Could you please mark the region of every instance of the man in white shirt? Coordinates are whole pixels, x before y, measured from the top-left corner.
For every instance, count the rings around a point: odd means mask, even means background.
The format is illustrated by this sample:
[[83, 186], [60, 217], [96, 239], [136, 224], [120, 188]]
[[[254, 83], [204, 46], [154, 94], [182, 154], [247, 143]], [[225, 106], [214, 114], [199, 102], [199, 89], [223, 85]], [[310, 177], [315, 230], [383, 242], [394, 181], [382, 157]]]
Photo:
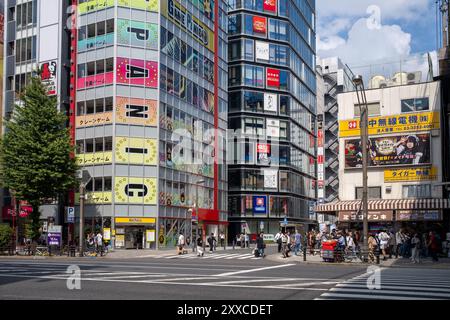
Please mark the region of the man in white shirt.
[[378, 236], [380, 243], [380, 248], [382, 251], [383, 256], [383, 260], [386, 260], [387, 258], [386, 249], [388, 246], [388, 242], [389, 244], [390, 237], [385, 230], [382, 230]]
[[179, 251], [178, 254], [182, 254], [183, 252], [185, 241], [184, 235], [181, 232], [178, 239], [178, 247]]
[[103, 237], [101, 233], [102, 232], [98, 232], [98, 233], [95, 238], [95, 243], [97, 248], [97, 252], [101, 252], [103, 248]]
[[346, 244], [347, 242], [346, 250], [349, 251], [353, 252], [354, 255], [355, 253], [355, 244], [353, 239], [352, 234], [353, 233], [349, 232], [346, 237]]
[[277, 241], [278, 247], [278, 253], [282, 252], [281, 251], [282, 243], [281, 238], [282, 234], [280, 230], [275, 236], [274, 239], [276, 243]]

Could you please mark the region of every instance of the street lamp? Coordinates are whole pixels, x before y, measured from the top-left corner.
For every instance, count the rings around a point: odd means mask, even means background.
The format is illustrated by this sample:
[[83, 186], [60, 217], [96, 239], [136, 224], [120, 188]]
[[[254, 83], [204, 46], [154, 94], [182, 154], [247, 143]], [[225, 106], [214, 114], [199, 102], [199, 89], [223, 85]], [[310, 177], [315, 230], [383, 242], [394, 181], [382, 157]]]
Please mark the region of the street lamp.
[[[195, 214], [197, 217], [197, 223], [198, 221], [198, 216], [199, 218], [198, 211], [198, 186], [205, 183], [205, 180], [201, 179], [196, 181], [196, 189], [195, 204], [194, 208], [195, 212]], [[191, 239], [194, 243], [194, 248], [198, 247], [197, 246], [197, 242], [196, 239], [192, 239], [193, 232], [192, 231], [193, 226], [192, 221], [192, 215], [191, 217]], [[205, 247], [205, 245], [204, 240], [203, 242], [203, 251]], [[196, 235], [197, 237], [197, 233], [196, 231]], [[198, 227], [197, 230], [198, 232]]]
[[80, 212], [79, 233], [79, 255], [81, 258], [84, 254], [84, 209], [86, 196], [85, 193], [86, 186], [89, 182], [91, 180], [91, 176], [87, 170], [82, 170], [81, 175], [81, 180], [79, 188], [80, 198]]
[[362, 198], [363, 226], [363, 252], [367, 253], [368, 247], [368, 174], [367, 176], [368, 168], [368, 144], [367, 146], [368, 138], [368, 108], [366, 95], [364, 85], [363, 79], [361, 75], [356, 75], [358, 76], [354, 76], [352, 80], [356, 91], [358, 101], [358, 105], [360, 110], [360, 125], [362, 156], [363, 191]]

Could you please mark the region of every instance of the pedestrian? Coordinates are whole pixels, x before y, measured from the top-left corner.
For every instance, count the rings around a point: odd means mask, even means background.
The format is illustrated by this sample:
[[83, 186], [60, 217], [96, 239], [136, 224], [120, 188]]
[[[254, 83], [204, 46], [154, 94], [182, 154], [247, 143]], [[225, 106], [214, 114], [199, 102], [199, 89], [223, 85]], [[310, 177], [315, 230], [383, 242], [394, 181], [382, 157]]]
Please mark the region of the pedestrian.
[[95, 241], [96, 249], [97, 253], [102, 253], [103, 249], [103, 237], [100, 231], [96, 234]]
[[301, 252], [301, 243], [302, 239], [301, 234], [297, 231], [299, 230], [295, 230], [294, 243], [294, 253], [297, 257], [299, 255], [298, 252]]
[[319, 230], [317, 233], [316, 231], [315, 242], [315, 249], [319, 250], [321, 247], [321, 235]]
[[396, 234], [395, 236], [396, 238], [396, 258], [398, 258], [398, 256], [402, 256], [403, 257], [404, 244], [405, 238], [403, 234], [403, 230], [401, 229], [399, 229]]
[[346, 237], [346, 249], [347, 253], [351, 251], [353, 254], [354, 256], [355, 254], [355, 245], [353, 237], [352, 232], [349, 232]]
[[282, 238], [282, 232], [280, 231], [275, 235], [274, 239], [277, 243], [278, 247], [278, 253], [280, 253], [282, 248], [282, 241], [281, 236]]
[[204, 255], [203, 244], [203, 239], [201, 235], [200, 235], [197, 240], [197, 256], [202, 256]]
[[438, 248], [437, 240], [434, 231], [430, 231], [429, 233], [429, 237], [427, 245], [428, 249], [433, 261], [437, 262], [438, 260], [437, 254]]
[[249, 236], [246, 232], [245, 234], [245, 247], [248, 248], [249, 248]]
[[240, 240], [241, 244], [241, 248], [245, 248], [245, 235], [243, 234], [241, 234]]
[[212, 232], [210, 236], [208, 239], [208, 243], [210, 248], [209, 252], [212, 253], [214, 249], [214, 242], [215, 240], [214, 235]]
[[225, 250], [225, 235], [223, 231], [220, 233], [220, 244], [222, 248], [223, 246]]
[[386, 250], [388, 247], [390, 238], [386, 231], [387, 230], [383, 230], [379, 233], [378, 237], [380, 244], [380, 248], [382, 252], [383, 256], [383, 261], [387, 260], [387, 255]]
[[183, 234], [180, 232], [178, 239], [177, 248], [178, 246], [178, 254], [183, 254], [184, 247], [185, 243], [185, 239]]
[[420, 252], [422, 248], [421, 243], [421, 239], [418, 233], [415, 233], [412, 239], [411, 240], [411, 244], [412, 252], [411, 259], [412, 263], [420, 263]]
[[389, 259], [391, 259], [396, 249], [396, 237], [393, 231], [394, 230], [390, 230], [389, 235], [390, 238], [388, 242], [389, 250]]
[[282, 245], [282, 249], [281, 249], [283, 254], [283, 258], [285, 258], [289, 257], [289, 251], [288, 247], [289, 239], [288, 235], [284, 232], [282, 232], [281, 239]]
[[259, 257], [265, 258], [264, 248], [265, 250], [265, 245], [263, 236], [263, 232], [262, 234], [261, 232], [256, 241], [258, 253]]
[[369, 248], [368, 256], [369, 262], [373, 263], [375, 260], [375, 256], [374, 254], [377, 247], [377, 242], [375, 237], [371, 234], [370, 233], [368, 240], [368, 250]]

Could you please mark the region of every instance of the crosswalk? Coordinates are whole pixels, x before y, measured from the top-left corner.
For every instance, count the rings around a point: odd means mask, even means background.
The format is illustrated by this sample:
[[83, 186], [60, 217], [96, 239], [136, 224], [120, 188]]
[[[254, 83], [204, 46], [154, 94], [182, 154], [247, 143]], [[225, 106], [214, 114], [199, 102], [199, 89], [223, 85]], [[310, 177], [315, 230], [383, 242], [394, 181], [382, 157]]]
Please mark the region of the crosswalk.
[[450, 270], [438, 270], [407, 268], [382, 268], [375, 272], [369, 272], [338, 284], [332, 288], [327, 292], [322, 294], [317, 300], [365, 299], [390, 300], [421, 300], [450, 299]]
[[251, 253], [213, 253], [205, 252], [203, 256], [197, 256], [197, 253], [190, 253], [181, 255], [173, 254], [166, 254], [141, 256], [140, 258], [168, 259], [195, 259], [220, 260], [220, 259], [227, 260], [255, 260], [264, 259], [261, 257], [256, 257]]

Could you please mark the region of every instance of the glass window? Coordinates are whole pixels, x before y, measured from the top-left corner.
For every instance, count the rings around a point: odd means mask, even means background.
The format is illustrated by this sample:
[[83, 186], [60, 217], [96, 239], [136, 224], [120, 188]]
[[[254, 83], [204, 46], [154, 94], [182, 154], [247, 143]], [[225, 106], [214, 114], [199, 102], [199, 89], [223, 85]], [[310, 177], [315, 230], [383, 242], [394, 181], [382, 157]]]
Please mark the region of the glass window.
[[244, 59], [246, 60], [253, 61], [254, 59], [254, 41], [249, 39], [245, 39], [244, 42]]
[[94, 143], [93, 139], [86, 139], [85, 144], [85, 151], [86, 153], [90, 153], [94, 152]]
[[105, 72], [105, 60], [100, 60], [96, 61], [96, 74], [101, 74]]
[[[368, 199], [381, 199], [381, 187], [368, 187]], [[362, 199], [362, 195], [363, 189], [362, 187], [357, 187], [356, 190], [356, 198], [358, 199]]]
[[80, 116], [84, 115], [85, 113], [85, 102], [83, 101], [81, 102], [77, 102], [77, 115]]
[[[373, 116], [380, 115], [380, 103], [378, 102], [374, 103], [369, 103], [367, 104], [368, 110], [368, 116]], [[355, 105], [354, 108], [354, 117], [360, 117], [361, 113], [360, 112], [360, 105]]]
[[404, 112], [419, 112], [429, 110], [429, 98], [417, 98], [413, 99], [407, 99], [401, 100], [401, 111]]
[[424, 184], [422, 185], [404, 185], [403, 188], [403, 198], [431, 198], [431, 185], [429, 184]]
[[244, 106], [246, 110], [248, 110], [256, 112], [263, 112], [264, 100], [264, 94], [259, 92], [244, 91]]
[[94, 179], [94, 191], [99, 192], [103, 191], [103, 179], [101, 177], [97, 177], [95, 178]]
[[95, 111], [96, 113], [100, 113], [104, 112], [104, 99], [100, 98], [102, 99], [96, 99], [95, 102]]
[[105, 137], [104, 140], [104, 151], [112, 151], [113, 140], [112, 137]]
[[105, 71], [106, 73], [111, 72], [115, 71], [114, 70], [114, 58], [108, 58], [107, 60], [106, 58], [105, 67]]
[[105, 112], [113, 111], [113, 97], [108, 97], [106, 98], [105, 99]]
[[91, 114], [95, 113], [95, 105], [94, 100], [89, 100], [87, 101], [86, 102], [86, 114]]
[[104, 182], [103, 191], [107, 192], [108, 191], [112, 191], [112, 177], [105, 177], [103, 178]]
[[93, 62], [88, 62], [87, 65], [87, 76], [90, 76], [95, 75], [95, 65], [96, 65], [95, 61]]
[[89, 24], [87, 27], [87, 34], [88, 38], [94, 37], [96, 36], [95, 27], [96, 29], [96, 24]]
[[97, 22], [97, 36], [100, 36], [105, 34], [106, 32], [105, 25], [105, 21], [100, 21], [102, 22]]
[[110, 19], [106, 21], [106, 33], [113, 33], [114, 31], [114, 19]]
[[95, 138], [95, 152], [102, 152], [104, 151], [103, 144], [103, 138]]

